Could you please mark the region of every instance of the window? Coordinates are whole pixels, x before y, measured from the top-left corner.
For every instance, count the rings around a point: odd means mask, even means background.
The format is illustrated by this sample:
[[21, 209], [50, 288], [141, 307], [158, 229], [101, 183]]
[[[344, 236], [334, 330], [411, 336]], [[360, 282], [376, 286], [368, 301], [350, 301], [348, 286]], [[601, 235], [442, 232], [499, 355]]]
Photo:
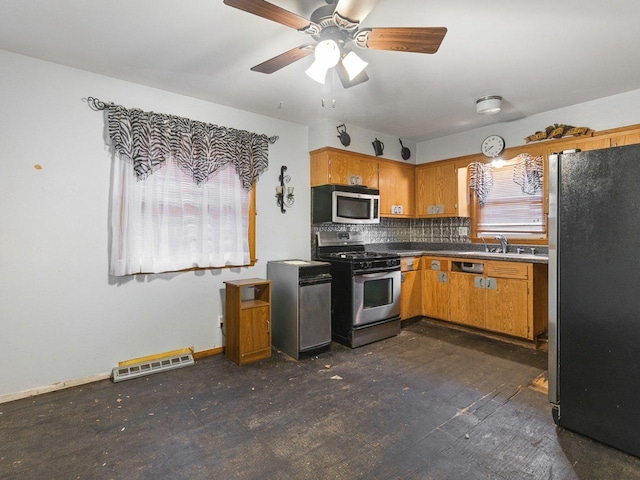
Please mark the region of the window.
[[215, 268], [252, 265], [255, 261], [255, 185], [259, 176], [268, 167], [268, 145], [278, 138], [210, 124], [170, 115], [125, 108], [114, 104], [107, 105], [96, 101], [97, 109], [107, 109], [109, 137], [114, 151], [110, 211], [111, 224], [110, 253], [110, 274], [116, 276], [143, 273], [155, 273], [200, 268]]
[[474, 173], [470, 165], [470, 179], [472, 214], [472, 236], [477, 237], [492, 237], [500, 233], [505, 234], [508, 238], [534, 240], [547, 239], [547, 224], [544, 209], [544, 194], [542, 186], [542, 157], [534, 158], [524, 154], [507, 161], [500, 167], [485, 165], [481, 169], [484, 173], [475, 172], [476, 175], [485, 175], [483, 182], [484, 198], [479, 199], [478, 189], [473, 189], [474, 182], [471, 178]]
[[244, 189], [233, 165], [229, 164], [218, 171], [209, 181], [199, 185], [173, 162], [168, 160], [163, 168], [141, 180], [135, 176], [130, 163], [119, 158], [114, 158], [114, 173], [111, 204], [111, 231], [110, 274], [117, 276], [139, 273], [154, 273], [189, 269], [249, 265], [254, 257], [253, 225], [252, 204], [254, 200], [253, 190]]

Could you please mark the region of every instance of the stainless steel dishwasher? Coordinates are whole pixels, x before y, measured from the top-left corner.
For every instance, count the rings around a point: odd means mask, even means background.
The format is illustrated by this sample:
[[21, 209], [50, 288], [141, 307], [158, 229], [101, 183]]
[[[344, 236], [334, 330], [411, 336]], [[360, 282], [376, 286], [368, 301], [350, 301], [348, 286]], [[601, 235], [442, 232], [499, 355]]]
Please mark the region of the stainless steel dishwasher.
[[330, 348], [331, 338], [331, 264], [327, 262], [300, 260], [283, 260], [279, 261], [269, 261], [267, 265], [267, 278], [272, 281], [272, 345], [291, 357], [298, 359], [303, 356], [319, 353]]

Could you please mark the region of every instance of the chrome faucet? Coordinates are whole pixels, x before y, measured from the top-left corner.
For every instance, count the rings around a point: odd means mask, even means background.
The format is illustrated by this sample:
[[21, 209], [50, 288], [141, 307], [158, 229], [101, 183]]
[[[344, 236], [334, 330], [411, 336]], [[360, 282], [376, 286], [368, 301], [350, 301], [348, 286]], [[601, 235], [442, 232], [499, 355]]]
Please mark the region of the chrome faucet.
[[485, 237], [480, 237], [480, 238], [482, 241], [484, 245], [484, 249], [485, 253], [488, 253], [489, 251], [488, 247], [484, 238]]
[[499, 240], [501, 245], [502, 253], [508, 253], [508, 246], [509, 244], [507, 239], [503, 234], [499, 234], [495, 236], [495, 239]]

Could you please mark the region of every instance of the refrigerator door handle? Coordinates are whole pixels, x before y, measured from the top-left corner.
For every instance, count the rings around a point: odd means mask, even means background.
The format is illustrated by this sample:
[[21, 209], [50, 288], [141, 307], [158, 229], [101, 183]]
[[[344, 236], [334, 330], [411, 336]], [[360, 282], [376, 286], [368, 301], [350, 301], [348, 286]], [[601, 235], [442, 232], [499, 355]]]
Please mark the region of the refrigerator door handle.
[[561, 157], [557, 154], [551, 154], [549, 158], [549, 212], [548, 216], [549, 226], [549, 233], [548, 244], [549, 248], [548, 263], [548, 361], [548, 397], [550, 402], [557, 405], [560, 401], [559, 382], [559, 361], [560, 355], [558, 342], [559, 338], [558, 297], [559, 290], [558, 269], [558, 190], [560, 166], [559, 161]]

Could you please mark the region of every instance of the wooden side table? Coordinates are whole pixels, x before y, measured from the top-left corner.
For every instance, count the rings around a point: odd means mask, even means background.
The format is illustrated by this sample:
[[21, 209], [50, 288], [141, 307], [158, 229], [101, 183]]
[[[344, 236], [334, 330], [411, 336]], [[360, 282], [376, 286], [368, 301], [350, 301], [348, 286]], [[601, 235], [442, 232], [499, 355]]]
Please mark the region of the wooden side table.
[[258, 278], [252, 278], [243, 280], [225, 281], [226, 311], [226, 335], [225, 356], [240, 365], [271, 357], [271, 281]]

